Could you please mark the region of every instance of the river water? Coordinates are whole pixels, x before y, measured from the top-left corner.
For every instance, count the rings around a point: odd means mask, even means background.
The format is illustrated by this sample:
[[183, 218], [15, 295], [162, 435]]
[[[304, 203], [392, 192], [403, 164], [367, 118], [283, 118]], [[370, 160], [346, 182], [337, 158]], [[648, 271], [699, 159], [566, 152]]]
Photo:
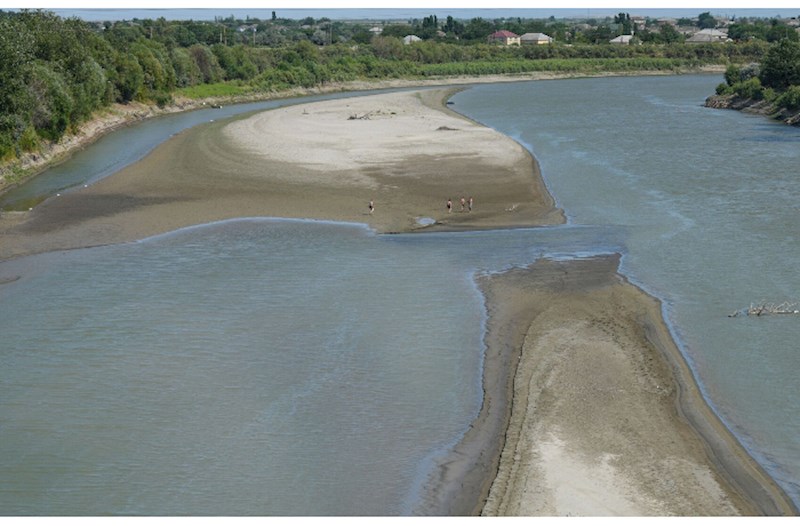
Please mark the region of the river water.
[[[800, 466], [798, 317], [726, 317], [753, 301], [798, 300], [796, 219], [799, 131], [758, 117], [701, 107], [720, 79], [717, 75], [569, 80], [476, 86], [453, 97], [454, 108], [521, 141], [537, 156], [549, 188], [570, 219], [566, 226], [497, 232], [379, 236], [356, 224], [250, 219], [191, 228], [134, 243], [21, 258], [0, 265], [0, 277], [22, 276], [0, 288], [0, 513], [28, 515], [391, 515], [417, 512], [422, 483], [460, 437], [480, 407], [484, 311], [472, 275], [527, 264], [540, 257], [575, 257], [620, 252], [627, 277], [664, 301], [665, 316], [714, 408], [753, 454], [798, 502]], [[84, 153], [101, 167], [113, 162], [114, 149], [90, 148]]]

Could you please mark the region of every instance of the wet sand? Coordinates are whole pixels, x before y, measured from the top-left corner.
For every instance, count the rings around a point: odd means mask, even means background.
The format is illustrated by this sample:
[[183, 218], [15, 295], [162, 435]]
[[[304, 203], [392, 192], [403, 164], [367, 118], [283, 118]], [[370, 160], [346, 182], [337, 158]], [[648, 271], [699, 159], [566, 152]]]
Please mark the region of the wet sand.
[[[688, 515], [787, 514], [795, 512], [784, 495], [750, 458], [706, 407], [662, 320], [658, 303], [617, 276], [615, 257], [567, 262], [540, 262], [528, 268], [480, 279], [488, 311], [483, 410], [450, 460], [428, 484], [430, 498], [421, 513], [459, 515]], [[48, 200], [31, 212], [0, 216], [0, 260], [40, 252], [131, 241], [187, 226], [238, 217], [267, 216], [325, 219], [367, 223], [379, 232], [508, 228], [562, 223], [563, 218], [542, 182], [535, 159], [517, 143], [448, 110], [442, 103], [453, 89], [433, 89], [306, 104], [244, 116], [233, 121], [207, 123], [173, 137], [141, 161], [85, 189]], [[461, 211], [460, 197], [475, 197], [474, 211]], [[422, 227], [419, 218], [431, 218], [435, 224]], [[452, 213], [444, 207], [448, 197], [454, 202]], [[366, 206], [371, 199], [376, 205], [372, 214]]]

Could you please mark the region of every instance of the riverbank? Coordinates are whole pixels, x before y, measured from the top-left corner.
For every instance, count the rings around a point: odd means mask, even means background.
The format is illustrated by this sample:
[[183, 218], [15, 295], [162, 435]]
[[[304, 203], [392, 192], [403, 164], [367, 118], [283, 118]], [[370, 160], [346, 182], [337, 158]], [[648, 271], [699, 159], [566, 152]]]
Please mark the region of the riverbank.
[[[781, 494], [750, 460], [717, 422], [690, 381], [679, 353], [669, 363], [662, 356], [674, 348], [656, 302], [619, 280], [614, 259], [549, 266], [545, 263], [481, 281], [488, 311], [484, 409], [440, 478], [444, 507], [431, 512], [447, 514], [680, 514], [717, 515], [783, 513]], [[563, 222], [543, 184], [535, 160], [517, 142], [441, 108], [449, 90], [430, 90], [301, 105], [243, 117], [232, 122], [208, 123], [175, 136], [141, 161], [92, 186], [45, 202], [32, 211], [0, 218], [0, 259], [38, 252], [134, 240], [189, 225], [242, 216], [310, 217], [367, 223], [380, 232], [501, 228]], [[525, 437], [543, 435], [547, 466], [522, 460]], [[518, 422], [531, 419], [518, 409], [564, 400], [545, 414], [533, 413], [542, 426], [529, 429]], [[577, 502], [553, 498], [584, 490], [600, 473], [608, 483], [592, 485], [593, 498]], [[566, 478], [544, 478], [545, 485], [530, 489], [506, 474], [510, 470], [531, 481], [543, 471]], [[701, 488], [687, 506], [684, 494], [673, 489], [682, 486]], [[461, 211], [458, 197], [475, 197], [474, 211]], [[669, 442], [670, 461], [661, 462], [660, 435]], [[538, 361], [547, 354], [554, 369], [534, 363], [533, 371], [521, 361]], [[578, 360], [598, 348], [605, 353], [586, 363]], [[587, 405], [599, 394], [615, 404]], [[452, 193], [454, 210], [448, 213], [444, 202]], [[436, 222], [427, 228], [417, 219], [428, 217]], [[366, 207], [370, 199], [377, 205], [372, 214]], [[707, 421], [711, 431], [697, 433]], [[551, 499], [533, 499], [537, 491]], [[533, 383], [533, 393], [519, 390]], [[659, 504], [649, 509], [651, 495]]]
[[780, 121], [787, 125], [800, 126], [800, 109], [793, 110], [789, 110], [785, 108], [777, 108], [772, 104], [763, 100], [757, 100], [740, 97], [736, 95], [714, 95], [707, 98], [704, 104], [706, 107], [718, 109], [730, 109], [772, 118], [772, 119]]

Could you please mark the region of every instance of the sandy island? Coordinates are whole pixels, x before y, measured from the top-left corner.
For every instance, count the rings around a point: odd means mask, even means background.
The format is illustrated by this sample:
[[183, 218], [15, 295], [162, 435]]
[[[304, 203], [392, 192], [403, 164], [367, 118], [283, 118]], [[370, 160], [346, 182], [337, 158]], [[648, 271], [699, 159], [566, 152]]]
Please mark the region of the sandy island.
[[[781, 515], [797, 513], [786, 496], [741, 447], [707, 407], [662, 320], [659, 303], [617, 275], [617, 257], [562, 262], [544, 261], [500, 275], [478, 278], [489, 311], [483, 409], [452, 456], [428, 484], [428, 497], [419, 513], [457, 515]], [[192, 225], [239, 217], [266, 216], [315, 218], [367, 223], [379, 232], [505, 228], [561, 223], [563, 218], [543, 184], [536, 162], [517, 142], [449, 111], [443, 103], [453, 88], [402, 92], [298, 105], [202, 125], [175, 136], [139, 162], [87, 188], [50, 199], [30, 212], [0, 216], [0, 260], [41, 252], [130, 241]], [[462, 211], [459, 199], [474, 197], [474, 209]], [[453, 200], [452, 213], [444, 207], [448, 198]]]

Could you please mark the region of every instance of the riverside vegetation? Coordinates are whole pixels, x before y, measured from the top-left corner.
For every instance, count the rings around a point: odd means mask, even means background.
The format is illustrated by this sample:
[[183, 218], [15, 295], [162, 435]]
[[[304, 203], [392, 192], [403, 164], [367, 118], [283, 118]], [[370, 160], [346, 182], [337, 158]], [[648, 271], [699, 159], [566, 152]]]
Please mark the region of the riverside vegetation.
[[706, 101], [707, 106], [748, 110], [771, 115], [789, 124], [800, 125], [800, 41], [784, 38], [771, 47], [761, 62], [743, 66], [729, 65], [725, 74], [725, 83], [720, 84], [716, 90], [717, 97], [711, 97]]
[[[166, 106], [179, 98], [236, 97], [267, 98], [294, 88], [311, 88], [359, 80], [412, 79], [546, 72], [575, 75], [648, 71], [680, 72], [710, 65], [739, 65], [757, 62], [770, 55], [772, 33], [740, 30], [742, 41], [723, 44], [684, 44], [682, 36], [669, 26], [637, 31], [638, 46], [610, 45], [607, 39], [630, 29], [630, 16], [623, 14], [587, 29], [556, 20], [501, 19], [490, 21], [479, 18], [464, 22], [451, 19], [441, 22], [433, 16], [406, 24], [388, 24], [382, 36], [374, 36], [363, 25], [325, 19], [285, 20], [273, 16], [271, 20], [168, 21], [164, 19], [90, 23], [75, 18], [63, 19], [47, 11], [0, 12], [0, 174], [9, 182], [22, 175], [18, 167], [21, 157], [56, 143], [114, 104], [137, 102]], [[542, 46], [503, 46], [487, 44], [487, 35], [500, 28], [515, 31], [547, 31], [555, 36], [555, 43]], [[400, 35], [417, 32], [426, 40], [405, 46]], [[700, 16], [697, 24], [708, 24], [708, 17]]]

